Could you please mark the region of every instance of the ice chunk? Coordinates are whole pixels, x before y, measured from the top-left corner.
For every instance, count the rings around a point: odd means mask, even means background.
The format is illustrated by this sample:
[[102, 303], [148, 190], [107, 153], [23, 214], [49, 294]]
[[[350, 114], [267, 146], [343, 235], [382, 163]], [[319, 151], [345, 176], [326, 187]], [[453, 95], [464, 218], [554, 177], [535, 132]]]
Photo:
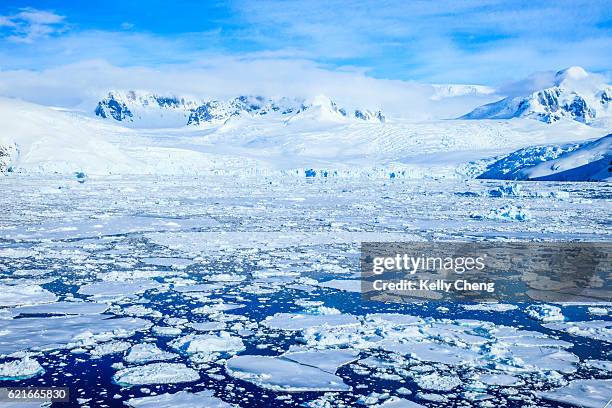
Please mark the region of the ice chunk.
[[8, 354], [23, 350], [44, 350], [65, 348], [68, 344], [79, 345], [87, 345], [102, 341], [106, 341], [116, 338], [123, 338], [132, 336], [136, 331], [145, 330], [151, 326], [150, 322], [137, 318], [109, 318], [103, 315], [80, 315], [75, 316], [36, 318], [25, 318], [9, 320], [0, 320], [0, 354]]
[[518, 308], [516, 305], [499, 303], [480, 303], [478, 304], [467, 304], [462, 306], [465, 310], [474, 311], [497, 312], [504, 312], [514, 310]]
[[96, 346], [92, 351], [91, 349], [91, 355], [95, 357], [101, 357], [107, 355], [118, 353], [122, 353], [130, 348], [131, 344], [127, 342], [123, 341], [115, 341], [101, 344]]
[[596, 321], [569, 322], [544, 324], [544, 327], [554, 330], [561, 330], [573, 335], [587, 337], [612, 343], [612, 321], [594, 320]]
[[96, 314], [100, 314], [104, 312], [108, 309], [109, 305], [104, 303], [86, 302], [69, 302], [63, 301], [59, 302], [49, 303], [40, 305], [22, 306], [11, 309], [11, 311], [15, 316], [22, 315], [46, 314], [55, 315], [75, 315]]
[[334, 280], [319, 282], [316, 285], [321, 287], [334, 289], [342, 291], [353, 292], [357, 293], [361, 292], [361, 280], [336, 279]]
[[194, 393], [186, 391], [180, 391], [176, 393], [167, 393], [154, 396], [150, 396], [137, 398], [133, 398], [127, 401], [127, 405], [134, 408], [193, 408], [198, 407], [205, 408], [231, 408], [236, 406], [227, 403], [213, 396], [213, 392], [209, 390], [202, 391]]
[[124, 360], [129, 363], [136, 364], [140, 364], [155, 361], [163, 361], [172, 359], [179, 356], [177, 354], [164, 351], [158, 348], [157, 345], [150, 343], [141, 343], [133, 346], [129, 351]]
[[456, 376], [444, 375], [437, 373], [430, 374], [417, 376], [414, 380], [419, 387], [426, 390], [437, 391], [450, 391], [461, 385], [462, 382], [460, 378]]
[[476, 219], [486, 219], [506, 221], [528, 221], [532, 219], [531, 214], [525, 209], [512, 205], [507, 205], [498, 209], [493, 209], [487, 214], [483, 216], [483, 215], [476, 213], [472, 213], [469, 217]]
[[283, 313], [278, 313], [272, 316], [268, 316], [261, 324], [269, 328], [293, 331], [297, 331], [309, 328], [325, 326], [330, 327], [350, 326], [359, 325], [359, 322], [355, 316], [347, 314], [322, 315], [318, 316], [314, 315]]
[[54, 302], [58, 299], [53, 293], [37, 285], [4, 285], [0, 284], [0, 307], [12, 306], [31, 305]]
[[587, 408], [600, 408], [605, 407], [609, 404], [612, 397], [612, 378], [605, 380], [577, 380], [570, 382], [570, 384], [564, 387], [549, 391], [541, 392], [536, 392], [536, 396], [540, 398], [565, 404], [569, 404]]
[[545, 322], [563, 321], [564, 317], [562, 313], [560, 308], [556, 306], [544, 304], [538, 304], [534, 305], [531, 305], [526, 308], [526, 312], [531, 318]]
[[226, 361], [226, 369], [229, 375], [252, 383], [263, 388], [275, 391], [295, 392], [316, 391], [350, 391], [351, 387], [345, 384], [342, 378], [316, 368], [280, 358], [267, 356], [243, 355], [245, 356], [235, 356]]
[[227, 332], [222, 331], [218, 335], [212, 334], [205, 334], [201, 335], [197, 334], [190, 334], [175, 340], [170, 343], [170, 346], [176, 349], [189, 354], [200, 353], [208, 353], [219, 352], [236, 353], [245, 349], [243, 342], [239, 337], [232, 336]]
[[23, 359], [6, 362], [0, 364], [0, 380], [12, 380], [14, 381], [26, 379], [34, 377], [44, 373], [44, 370], [36, 360], [28, 357], [23, 358]]
[[309, 350], [284, 353], [281, 357], [294, 361], [298, 363], [316, 367], [322, 370], [333, 374], [341, 366], [349, 363], [358, 359], [359, 351], [350, 350], [331, 349], [327, 350]]
[[111, 281], [99, 282], [85, 285], [80, 287], [78, 291], [79, 294], [103, 298], [110, 297], [122, 297], [144, 292], [150, 289], [161, 286], [158, 282], [151, 280], [136, 280], [138, 281], [124, 282], [119, 282]]
[[377, 408], [428, 408], [423, 405], [404, 399], [393, 396], [386, 400], [381, 404], [374, 406]]
[[153, 363], [145, 365], [130, 367], [119, 371], [114, 375], [113, 380], [118, 384], [122, 386], [128, 386], [152, 384], [171, 384], [198, 381], [200, 377], [197, 371], [181, 363]]

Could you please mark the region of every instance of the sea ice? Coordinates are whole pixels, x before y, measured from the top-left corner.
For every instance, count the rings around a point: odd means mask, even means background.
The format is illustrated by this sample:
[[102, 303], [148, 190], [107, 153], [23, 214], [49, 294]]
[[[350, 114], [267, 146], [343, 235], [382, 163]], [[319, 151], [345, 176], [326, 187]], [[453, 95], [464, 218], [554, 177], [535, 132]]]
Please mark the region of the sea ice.
[[220, 352], [235, 353], [244, 350], [244, 344], [240, 338], [231, 335], [227, 332], [222, 331], [218, 335], [212, 334], [190, 334], [172, 341], [169, 345], [175, 349], [189, 354], [200, 353], [207, 353]]
[[600, 380], [593, 379], [591, 380], [578, 380], [572, 381], [569, 385], [549, 391], [539, 392], [535, 394], [540, 398], [565, 404], [569, 404], [587, 408], [605, 408], [610, 403], [612, 396], [612, 379]]
[[55, 302], [57, 298], [53, 293], [37, 285], [4, 285], [0, 284], [0, 307], [30, 305]]
[[156, 361], [163, 361], [172, 359], [179, 356], [177, 354], [161, 350], [155, 344], [149, 343], [135, 344], [129, 351], [124, 360], [129, 363], [134, 364], [141, 364]]
[[295, 392], [316, 391], [350, 391], [351, 387], [345, 384], [342, 378], [324, 371], [317, 368], [276, 357], [249, 355], [231, 357], [226, 363], [226, 368], [229, 375], [252, 383], [263, 388], [275, 391]]
[[181, 363], [153, 363], [145, 365], [136, 366], [123, 369], [117, 372], [113, 378], [116, 383], [122, 386], [128, 386], [154, 384], [172, 384], [197, 381], [200, 377], [197, 371]]
[[213, 392], [209, 390], [194, 393], [186, 391], [181, 391], [174, 393], [167, 393], [154, 396], [150, 396], [130, 399], [127, 401], [127, 405], [134, 408], [222, 408], [231, 408], [236, 406], [229, 404], [213, 396]]
[[6, 362], [0, 364], [0, 380], [9, 380], [16, 381], [31, 378], [44, 373], [44, 370], [36, 360], [29, 357], [22, 358], [23, 359]]
[[564, 317], [562, 313], [560, 308], [556, 306], [544, 304], [537, 304], [528, 306], [525, 310], [530, 317], [537, 320], [544, 322], [548, 322], [563, 321]]

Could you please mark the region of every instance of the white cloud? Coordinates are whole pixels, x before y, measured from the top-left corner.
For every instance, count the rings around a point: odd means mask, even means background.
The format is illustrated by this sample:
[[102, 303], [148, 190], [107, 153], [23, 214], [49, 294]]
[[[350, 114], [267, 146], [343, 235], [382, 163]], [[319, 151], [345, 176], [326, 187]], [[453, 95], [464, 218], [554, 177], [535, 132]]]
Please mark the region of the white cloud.
[[0, 16], [0, 27], [9, 27], [7, 38], [8, 40], [16, 42], [31, 43], [38, 39], [43, 38], [54, 33], [62, 32], [64, 28], [63, 24], [65, 17], [49, 11], [39, 10], [31, 8], [23, 8], [17, 14], [6, 16]]

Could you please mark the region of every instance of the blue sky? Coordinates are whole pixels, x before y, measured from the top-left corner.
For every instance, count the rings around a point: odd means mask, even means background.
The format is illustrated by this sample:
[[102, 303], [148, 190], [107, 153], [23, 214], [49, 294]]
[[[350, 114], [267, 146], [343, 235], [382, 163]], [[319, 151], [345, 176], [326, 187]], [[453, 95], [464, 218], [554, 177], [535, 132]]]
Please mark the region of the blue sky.
[[[591, 71], [609, 75], [612, 50], [612, 13], [609, 1], [503, 1], [495, 0], [435, 1], [273, 1], [153, 1], [93, 2], [53, 1], [11, 1], [0, 4], [0, 72], [5, 75], [4, 86], [0, 77], [0, 92], [10, 88], [6, 74], [15, 82], [24, 71], [33, 76], [67, 68], [71, 74], [95, 67], [102, 76], [104, 71], [123, 72], [140, 80], [145, 73], [178, 70], [191, 73], [206, 71], [206, 80], [225, 72], [258, 74], [267, 70], [287, 79], [286, 86], [293, 84], [296, 76], [284, 70], [293, 70], [307, 77], [322, 74], [333, 76], [356, 75], [374, 79], [442, 83], [475, 83], [495, 86], [519, 79], [537, 71], [554, 70], [578, 64]], [[255, 81], [272, 81], [272, 77], [261, 74]]]

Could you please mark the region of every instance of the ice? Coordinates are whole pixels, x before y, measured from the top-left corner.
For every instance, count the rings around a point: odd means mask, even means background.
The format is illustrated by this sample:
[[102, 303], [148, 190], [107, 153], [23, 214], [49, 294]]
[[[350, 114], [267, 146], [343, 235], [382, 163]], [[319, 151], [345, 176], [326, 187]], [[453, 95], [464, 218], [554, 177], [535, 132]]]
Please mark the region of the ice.
[[73, 315], [96, 314], [104, 313], [109, 308], [108, 304], [91, 302], [71, 302], [61, 301], [63, 302], [58, 302], [29, 306], [22, 306], [11, 309], [11, 313], [16, 316], [21, 315], [45, 314], [56, 315]]
[[182, 352], [190, 354], [199, 353], [210, 353], [217, 352], [236, 353], [245, 349], [244, 345], [242, 341], [239, 337], [232, 336], [230, 333], [222, 331], [218, 335], [212, 334], [190, 334], [175, 340], [170, 343], [170, 346]]
[[334, 280], [322, 282], [318, 282], [317, 285], [321, 287], [329, 288], [339, 290], [358, 293], [361, 292], [361, 280], [342, 280], [338, 279]]
[[608, 309], [604, 307], [588, 307], [588, 310], [589, 314], [596, 315], [600, 315], [604, 316], [608, 315]]
[[137, 398], [133, 398], [127, 401], [127, 405], [134, 408], [194, 408], [198, 407], [203, 408], [228, 408], [235, 407], [235, 405], [229, 404], [213, 396], [212, 390], [204, 390], [206, 391], [195, 392], [181, 391], [174, 393], [167, 393], [154, 396], [143, 397]]
[[612, 372], [612, 361], [594, 360], [585, 360], [584, 364], [590, 367], [596, 368], [605, 371]]
[[344, 314], [323, 315], [321, 316], [301, 314], [282, 313], [278, 313], [273, 316], [268, 317], [261, 323], [269, 328], [276, 329], [293, 331], [324, 326], [328, 327], [353, 326], [359, 324], [359, 323], [355, 316]]
[[156, 361], [163, 361], [173, 359], [179, 356], [177, 354], [161, 350], [157, 345], [150, 343], [143, 343], [141, 344], [137, 344], [132, 347], [124, 358], [125, 361], [132, 364], [141, 364]]
[[90, 352], [93, 357], [100, 357], [113, 354], [119, 353], [123, 353], [131, 347], [131, 343], [123, 341], [113, 341], [111, 342], [105, 343], [97, 345], [94, 349]]
[[554, 330], [561, 330], [573, 335], [587, 337], [612, 343], [612, 321], [595, 320], [595, 321], [572, 322], [554, 323], [545, 324], [544, 327]]
[[22, 358], [24, 359], [10, 361], [2, 363], [0, 363], [0, 380], [6, 380], [17, 381], [34, 377], [40, 375], [45, 371], [35, 359], [28, 357]]
[[572, 381], [569, 385], [549, 391], [541, 392], [535, 392], [538, 397], [546, 400], [588, 408], [604, 408], [609, 404], [612, 397], [612, 378], [605, 380], [578, 380]]
[[375, 406], [377, 408], [427, 408], [426, 406], [401, 398], [392, 396], [382, 403]]
[[158, 266], [166, 266], [171, 267], [175, 269], [184, 269], [193, 264], [195, 264], [193, 260], [185, 258], [163, 258], [158, 257], [154, 258], [142, 258], [141, 262], [151, 265]]
[[482, 215], [476, 212], [472, 213], [470, 217], [477, 219], [484, 219], [507, 221], [528, 221], [532, 220], [532, 216], [530, 212], [524, 208], [518, 207], [514, 205], [507, 205], [500, 208], [491, 210], [488, 214]]
[[359, 352], [352, 350], [331, 349], [327, 350], [312, 350], [287, 352], [280, 357], [299, 363], [315, 367], [332, 374], [334, 374], [339, 367], [349, 363], [358, 359]]
[[513, 386], [522, 384], [522, 381], [518, 377], [507, 374], [500, 373], [496, 374], [483, 374], [478, 376], [478, 380], [483, 383], [487, 385], [496, 386]]
[[12, 306], [31, 305], [54, 302], [57, 300], [57, 296], [45, 289], [37, 285], [4, 285], [0, 284], [0, 307]]
[[135, 280], [137, 281], [125, 282], [117, 282], [113, 281], [92, 283], [80, 287], [78, 291], [79, 294], [92, 296], [95, 298], [109, 298], [122, 297], [144, 292], [150, 289], [155, 288], [160, 286], [160, 284], [152, 280]]
[[201, 332], [205, 332], [222, 330], [226, 328], [226, 324], [222, 322], [195, 322], [193, 323], [188, 323], [187, 326], [190, 327], [195, 330]]
[[226, 368], [229, 375], [252, 383], [260, 387], [278, 392], [282, 391], [289, 392], [322, 391], [350, 391], [351, 387], [345, 384], [342, 378], [316, 368], [276, 357], [247, 355], [233, 357], [226, 362]]
[[461, 379], [456, 376], [451, 376], [435, 373], [431, 374], [418, 376], [414, 379], [417, 385], [421, 388], [426, 390], [435, 391], [450, 391], [456, 388], [463, 383], [462, 382]]
[[518, 309], [516, 305], [507, 304], [499, 303], [480, 303], [478, 304], [467, 304], [462, 306], [465, 310], [474, 311], [497, 312], [504, 312]]
[[564, 317], [559, 307], [551, 305], [541, 304], [543, 305], [531, 305], [526, 308], [526, 313], [532, 318], [544, 322], [548, 322], [563, 321]]
[[201, 378], [197, 371], [181, 363], [152, 363], [150, 364], [126, 368], [119, 371], [113, 376], [113, 380], [118, 384], [122, 386], [129, 386], [153, 384], [173, 384], [198, 381]]
[[132, 336], [135, 332], [148, 329], [152, 323], [138, 318], [115, 318], [111, 319], [103, 315], [79, 315], [75, 316], [36, 318], [27, 318], [8, 320], [0, 320], [0, 354], [4, 355], [23, 350], [47, 350], [64, 348], [68, 346], [87, 345], [116, 338], [123, 338]]

